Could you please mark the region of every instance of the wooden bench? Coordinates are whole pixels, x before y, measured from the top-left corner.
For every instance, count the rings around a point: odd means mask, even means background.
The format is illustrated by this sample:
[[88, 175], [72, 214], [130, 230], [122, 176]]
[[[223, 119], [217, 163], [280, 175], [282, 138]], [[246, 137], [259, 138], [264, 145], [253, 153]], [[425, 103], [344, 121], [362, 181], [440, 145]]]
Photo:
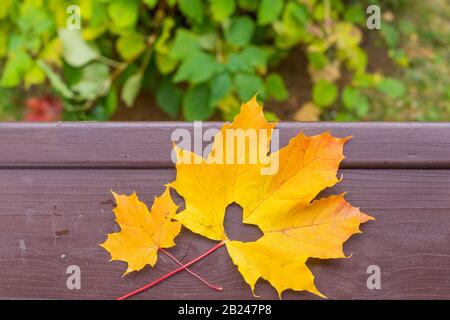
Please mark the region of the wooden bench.
[[[118, 230], [112, 214], [113, 201], [110, 189], [127, 194], [134, 190], [149, 204], [162, 192], [164, 184], [174, 179], [175, 173], [170, 157], [172, 130], [182, 127], [192, 129], [192, 123], [54, 123], [50, 124], [0, 123], [0, 298], [113, 299], [143, 285], [177, 267], [172, 261], [161, 255], [157, 267], [121, 278], [126, 265], [121, 262], [108, 262], [109, 254], [97, 245], [105, 240], [105, 234]], [[341, 166], [343, 181], [322, 195], [348, 192], [346, 199], [377, 219], [362, 226], [364, 234], [352, 237], [345, 245], [346, 254], [353, 253], [352, 258], [326, 261], [310, 261], [309, 265], [316, 277], [317, 287], [331, 299], [450, 299], [450, 124], [396, 123], [284, 123], [279, 126], [281, 146], [285, 145], [290, 137], [302, 130], [309, 135], [329, 130], [336, 136], [355, 135], [345, 148], [346, 159]], [[224, 289], [221, 293], [211, 291], [185, 271], [135, 297], [143, 299], [252, 299], [252, 293], [223, 248], [190, 268]], [[186, 231], [176, 239], [178, 244], [171, 252], [183, 261], [188, 261], [213, 246], [213, 242]], [[67, 269], [71, 265], [78, 265], [81, 271], [81, 290], [70, 290], [66, 287]], [[375, 264], [381, 269], [381, 290], [367, 288], [367, 267]], [[259, 281], [255, 293], [266, 299], [278, 299], [275, 291], [266, 281]], [[316, 299], [313, 295], [288, 291], [282, 296], [286, 299]], [[243, 226], [235, 222], [227, 230], [234, 232]], [[207, 123], [205, 127], [219, 127], [220, 123]]]

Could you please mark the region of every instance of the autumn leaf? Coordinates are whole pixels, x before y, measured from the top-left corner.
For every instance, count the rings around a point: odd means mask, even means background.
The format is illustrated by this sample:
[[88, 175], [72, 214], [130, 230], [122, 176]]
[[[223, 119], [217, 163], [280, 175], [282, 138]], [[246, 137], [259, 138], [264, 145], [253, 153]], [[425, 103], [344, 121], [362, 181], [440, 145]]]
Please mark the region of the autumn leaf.
[[174, 238], [179, 234], [181, 228], [181, 224], [171, 218], [179, 207], [173, 202], [168, 187], [163, 194], [155, 199], [150, 212], [145, 204], [139, 200], [135, 193], [129, 196], [125, 195], [119, 195], [113, 192], [117, 205], [113, 210], [116, 218], [117, 223], [121, 228], [120, 232], [108, 234], [107, 240], [100, 246], [107, 250], [111, 255], [111, 261], [116, 260], [124, 261], [128, 263], [128, 267], [124, 274], [125, 275], [133, 271], [138, 271], [145, 267], [147, 264], [153, 267], [156, 264], [158, 256], [158, 250], [162, 248], [169, 248], [175, 246]]
[[[231, 258], [252, 290], [260, 277], [269, 281], [280, 294], [287, 289], [310, 292], [322, 296], [314, 284], [314, 276], [305, 264], [309, 258], [331, 259], [345, 257], [342, 244], [352, 235], [359, 232], [359, 224], [373, 219], [345, 201], [343, 194], [313, 201], [323, 189], [334, 186], [338, 181], [336, 175], [340, 162], [344, 159], [343, 146], [351, 137], [335, 138], [328, 132], [315, 136], [308, 137], [301, 133], [291, 139], [288, 145], [278, 151], [270, 153], [270, 139], [276, 124], [267, 122], [257, 102], [254, 98], [242, 106], [241, 111], [231, 124], [225, 124], [215, 138], [211, 152], [206, 159], [189, 151], [174, 147], [177, 155], [177, 179], [170, 184], [185, 200], [185, 209], [173, 217], [190, 230], [213, 240], [224, 241]], [[223, 224], [227, 206], [235, 202], [243, 208], [243, 223], [258, 225], [265, 235], [252, 243], [228, 240]], [[262, 170], [276, 161], [278, 170], [273, 174], [262, 174]], [[227, 135], [230, 131], [234, 133], [256, 131], [257, 135]], [[255, 153], [263, 156], [255, 161]], [[260, 132], [266, 132], [269, 137], [264, 137]], [[219, 161], [226, 158], [233, 161]]]

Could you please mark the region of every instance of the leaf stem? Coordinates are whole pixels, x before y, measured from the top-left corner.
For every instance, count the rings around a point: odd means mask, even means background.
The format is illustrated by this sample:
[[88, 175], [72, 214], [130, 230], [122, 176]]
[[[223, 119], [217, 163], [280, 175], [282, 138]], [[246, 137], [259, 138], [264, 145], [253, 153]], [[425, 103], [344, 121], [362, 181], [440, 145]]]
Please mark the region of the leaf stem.
[[198, 261], [204, 258], [224, 245], [225, 245], [225, 241], [222, 241], [216, 245], [215, 246], [196, 258], [174, 270], [168, 273], [156, 280], [136, 290], [118, 298], [115, 300], [124, 300], [130, 297], [148, 289], [154, 286], [173, 275], [187, 268]]
[[115, 68], [119, 67], [121, 63], [119, 62], [104, 56], [100, 55], [98, 56], [97, 56], [96, 60], [102, 63], [110, 66]]
[[[197, 274], [190, 270], [191, 269], [186, 268], [185, 270], [201, 281], [207, 286], [212, 289], [216, 291], [221, 291], [224, 289], [221, 287], [215, 286], [211, 284], [206, 280]], [[161, 248], [158, 249], [165, 254], [177, 263], [178, 265], [183, 266], [183, 263], [181, 262], [175, 257], [167, 251]]]

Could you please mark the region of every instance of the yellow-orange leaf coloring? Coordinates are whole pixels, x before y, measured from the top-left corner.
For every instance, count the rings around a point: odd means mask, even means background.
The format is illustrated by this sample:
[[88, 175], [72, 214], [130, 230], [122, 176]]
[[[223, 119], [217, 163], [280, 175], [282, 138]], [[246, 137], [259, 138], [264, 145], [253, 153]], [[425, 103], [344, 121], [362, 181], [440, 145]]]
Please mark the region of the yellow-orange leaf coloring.
[[157, 261], [158, 248], [168, 248], [175, 245], [174, 238], [179, 234], [181, 227], [180, 223], [171, 219], [178, 207], [171, 199], [168, 187], [164, 192], [160, 197], [156, 197], [150, 212], [145, 204], [139, 200], [135, 193], [129, 196], [125, 195], [119, 195], [113, 192], [118, 207], [113, 209], [117, 224], [122, 228], [120, 232], [109, 234], [106, 241], [101, 246], [111, 254], [111, 260], [121, 260], [128, 263], [128, 267], [124, 274], [125, 275], [133, 271], [138, 271], [148, 264], [153, 267]]
[[[186, 208], [174, 217], [192, 231], [214, 240], [224, 240], [231, 258], [252, 290], [260, 277], [268, 281], [276, 288], [280, 296], [285, 289], [304, 290], [322, 296], [314, 284], [314, 277], [305, 264], [309, 257], [325, 259], [345, 257], [342, 244], [352, 235], [359, 232], [359, 224], [373, 219], [345, 201], [343, 194], [313, 201], [320, 191], [337, 183], [336, 173], [343, 158], [343, 146], [351, 137], [337, 138], [327, 132], [320, 135], [308, 137], [301, 133], [291, 139], [288, 145], [269, 154], [270, 140], [275, 124], [266, 122], [261, 108], [254, 98], [242, 106], [241, 111], [231, 124], [226, 124], [216, 136], [210, 153], [206, 159], [189, 151], [174, 147], [177, 154], [177, 178], [170, 184], [185, 200]], [[246, 242], [228, 240], [223, 223], [227, 206], [234, 202], [243, 207], [243, 223], [258, 225], [264, 234], [258, 241]], [[262, 169], [274, 162], [278, 163], [276, 173], [262, 174]], [[238, 142], [237, 136], [226, 135], [241, 129], [241, 142], [245, 140], [244, 149]], [[269, 133], [268, 138], [258, 134], [251, 136], [251, 130]], [[254, 153], [264, 155], [255, 162]], [[221, 161], [231, 154], [227, 162]]]

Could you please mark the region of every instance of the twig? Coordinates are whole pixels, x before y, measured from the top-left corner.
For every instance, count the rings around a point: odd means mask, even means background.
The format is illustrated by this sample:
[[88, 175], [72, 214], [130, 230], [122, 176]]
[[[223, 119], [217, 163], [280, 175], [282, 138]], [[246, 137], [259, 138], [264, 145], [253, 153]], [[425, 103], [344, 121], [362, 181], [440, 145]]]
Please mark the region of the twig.
[[[223, 289], [222, 287], [218, 287], [211, 284], [206, 280], [197, 274], [190, 270], [191, 269], [186, 268], [185, 270], [201, 281], [207, 286], [212, 289], [218, 291], [222, 291]], [[181, 262], [175, 257], [171, 254], [165, 250], [161, 248], [158, 249], [165, 254], [177, 263], [178, 265], [183, 266], [183, 263]]]
[[198, 261], [204, 258], [224, 245], [225, 245], [225, 241], [222, 241], [201, 255], [182, 266], [170, 272], [156, 280], [136, 290], [118, 298], [116, 299], [119, 300], [124, 300], [130, 297], [146, 290], [154, 286], [173, 275], [187, 268]]
[[119, 67], [121, 63], [119, 62], [104, 56], [100, 55], [95, 59], [98, 61], [102, 63], [110, 66], [115, 68]]

